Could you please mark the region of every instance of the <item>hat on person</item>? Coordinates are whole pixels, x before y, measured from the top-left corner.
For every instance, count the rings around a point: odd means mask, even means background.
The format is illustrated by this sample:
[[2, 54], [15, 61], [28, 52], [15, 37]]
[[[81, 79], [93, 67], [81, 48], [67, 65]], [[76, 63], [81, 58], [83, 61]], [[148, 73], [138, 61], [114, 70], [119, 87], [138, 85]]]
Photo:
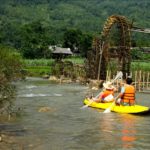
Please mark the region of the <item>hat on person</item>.
[[114, 89], [114, 85], [113, 87], [112, 82], [108, 81], [105, 83], [103, 83], [104, 88], [107, 89], [111, 90]]

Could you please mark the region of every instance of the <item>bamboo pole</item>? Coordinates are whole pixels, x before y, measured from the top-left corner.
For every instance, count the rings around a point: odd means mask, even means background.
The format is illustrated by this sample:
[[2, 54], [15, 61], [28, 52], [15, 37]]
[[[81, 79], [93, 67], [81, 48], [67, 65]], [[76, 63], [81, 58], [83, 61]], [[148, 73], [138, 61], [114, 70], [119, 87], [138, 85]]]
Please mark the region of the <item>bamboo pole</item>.
[[139, 82], [138, 80], [139, 84], [139, 93], [141, 91], [140, 87], [141, 89], [141, 69], [139, 72]]
[[110, 69], [109, 80], [110, 82], [111, 79], [111, 71]]
[[142, 85], [144, 91], [144, 89], [145, 77], [145, 72], [142, 73], [142, 78], [143, 82]]
[[128, 75], [126, 72], [126, 77], [127, 79]]
[[106, 72], [106, 81], [108, 81], [108, 69]]
[[101, 69], [101, 65], [103, 52], [104, 41], [101, 46], [100, 44], [100, 52], [99, 56], [100, 54], [99, 58], [99, 62], [98, 71], [98, 75], [97, 79], [100, 80]]
[[147, 90], [149, 86], [149, 71], [147, 74]]
[[137, 87], [137, 71], [135, 71], [135, 80], [134, 78], [135, 82], [135, 90]]
[[131, 79], [133, 77], [133, 73], [131, 71], [130, 75]]
[[118, 88], [118, 78], [116, 81], [116, 85]]

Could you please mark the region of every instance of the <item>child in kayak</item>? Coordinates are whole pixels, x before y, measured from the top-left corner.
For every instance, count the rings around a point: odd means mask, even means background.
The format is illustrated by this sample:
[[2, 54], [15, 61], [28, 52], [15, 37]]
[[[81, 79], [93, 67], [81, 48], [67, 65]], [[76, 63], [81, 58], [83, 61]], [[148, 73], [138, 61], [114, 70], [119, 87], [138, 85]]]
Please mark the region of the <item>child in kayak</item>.
[[113, 102], [114, 100], [114, 93], [116, 90], [116, 89], [109, 80], [108, 82], [104, 83], [103, 84], [104, 90], [100, 93], [98, 98], [97, 99], [93, 98], [89, 100], [92, 100], [96, 102], [99, 103], [101, 102], [102, 103]]

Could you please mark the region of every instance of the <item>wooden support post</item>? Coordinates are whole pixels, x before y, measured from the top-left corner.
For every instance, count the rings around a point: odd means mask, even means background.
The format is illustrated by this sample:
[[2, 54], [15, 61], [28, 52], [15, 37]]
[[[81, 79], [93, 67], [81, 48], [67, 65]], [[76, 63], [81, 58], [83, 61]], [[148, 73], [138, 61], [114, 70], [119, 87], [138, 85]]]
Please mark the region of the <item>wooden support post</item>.
[[145, 73], [143, 71], [142, 76], [143, 83], [142, 84], [143, 90], [144, 90], [145, 78]]
[[101, 46], [100, 44], [99, 46], [100, 50], [100, 54], [98, 55], [100, 55], [99, 60], [98, 72], [98, 76], [97, 79], [100, 80], [101, 71], [101, 67], [102, 59], [103, 51], [104, 41]]
[[111, 79], [111, 69], [109, 72], [109, 82]]
[[149, 71], [147, 74], [147, 90], [149, 87]]
[[139, 85], [139, 93], [141, 90], [141, 69], [139, 72], [139, 81], [138, 79]]
[[117, 78], [116, 83], [117, 88], [119, 84], [118, 82], [119, 80]]
[[126, 77], [127, 79], [128, 75], [126, 72]]
[[137, 87], [136, 85], [137, 83], [137, 71], [135, 71], [134, 74], [134, 78], [135, 86], [134, 84], [136, 90]]
[[108, 69], [106, 72], [106, 81], [108, 81]]

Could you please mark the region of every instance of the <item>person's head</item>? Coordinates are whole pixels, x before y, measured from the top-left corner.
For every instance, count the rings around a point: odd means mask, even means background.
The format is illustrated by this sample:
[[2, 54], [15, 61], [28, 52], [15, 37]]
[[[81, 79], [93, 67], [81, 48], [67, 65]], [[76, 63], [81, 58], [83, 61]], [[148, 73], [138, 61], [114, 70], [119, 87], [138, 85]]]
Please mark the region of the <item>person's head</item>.
[[130, 85], [131, 83], [132, 85], [132, 78], [131, 77], [127, 77], [126, 79], [126, 83]]
[[103, 87], [108, 90], [113, 90], [114, 88], [114, 87], [111, 82], [107, 81], [106, 83], [103, 83]]

